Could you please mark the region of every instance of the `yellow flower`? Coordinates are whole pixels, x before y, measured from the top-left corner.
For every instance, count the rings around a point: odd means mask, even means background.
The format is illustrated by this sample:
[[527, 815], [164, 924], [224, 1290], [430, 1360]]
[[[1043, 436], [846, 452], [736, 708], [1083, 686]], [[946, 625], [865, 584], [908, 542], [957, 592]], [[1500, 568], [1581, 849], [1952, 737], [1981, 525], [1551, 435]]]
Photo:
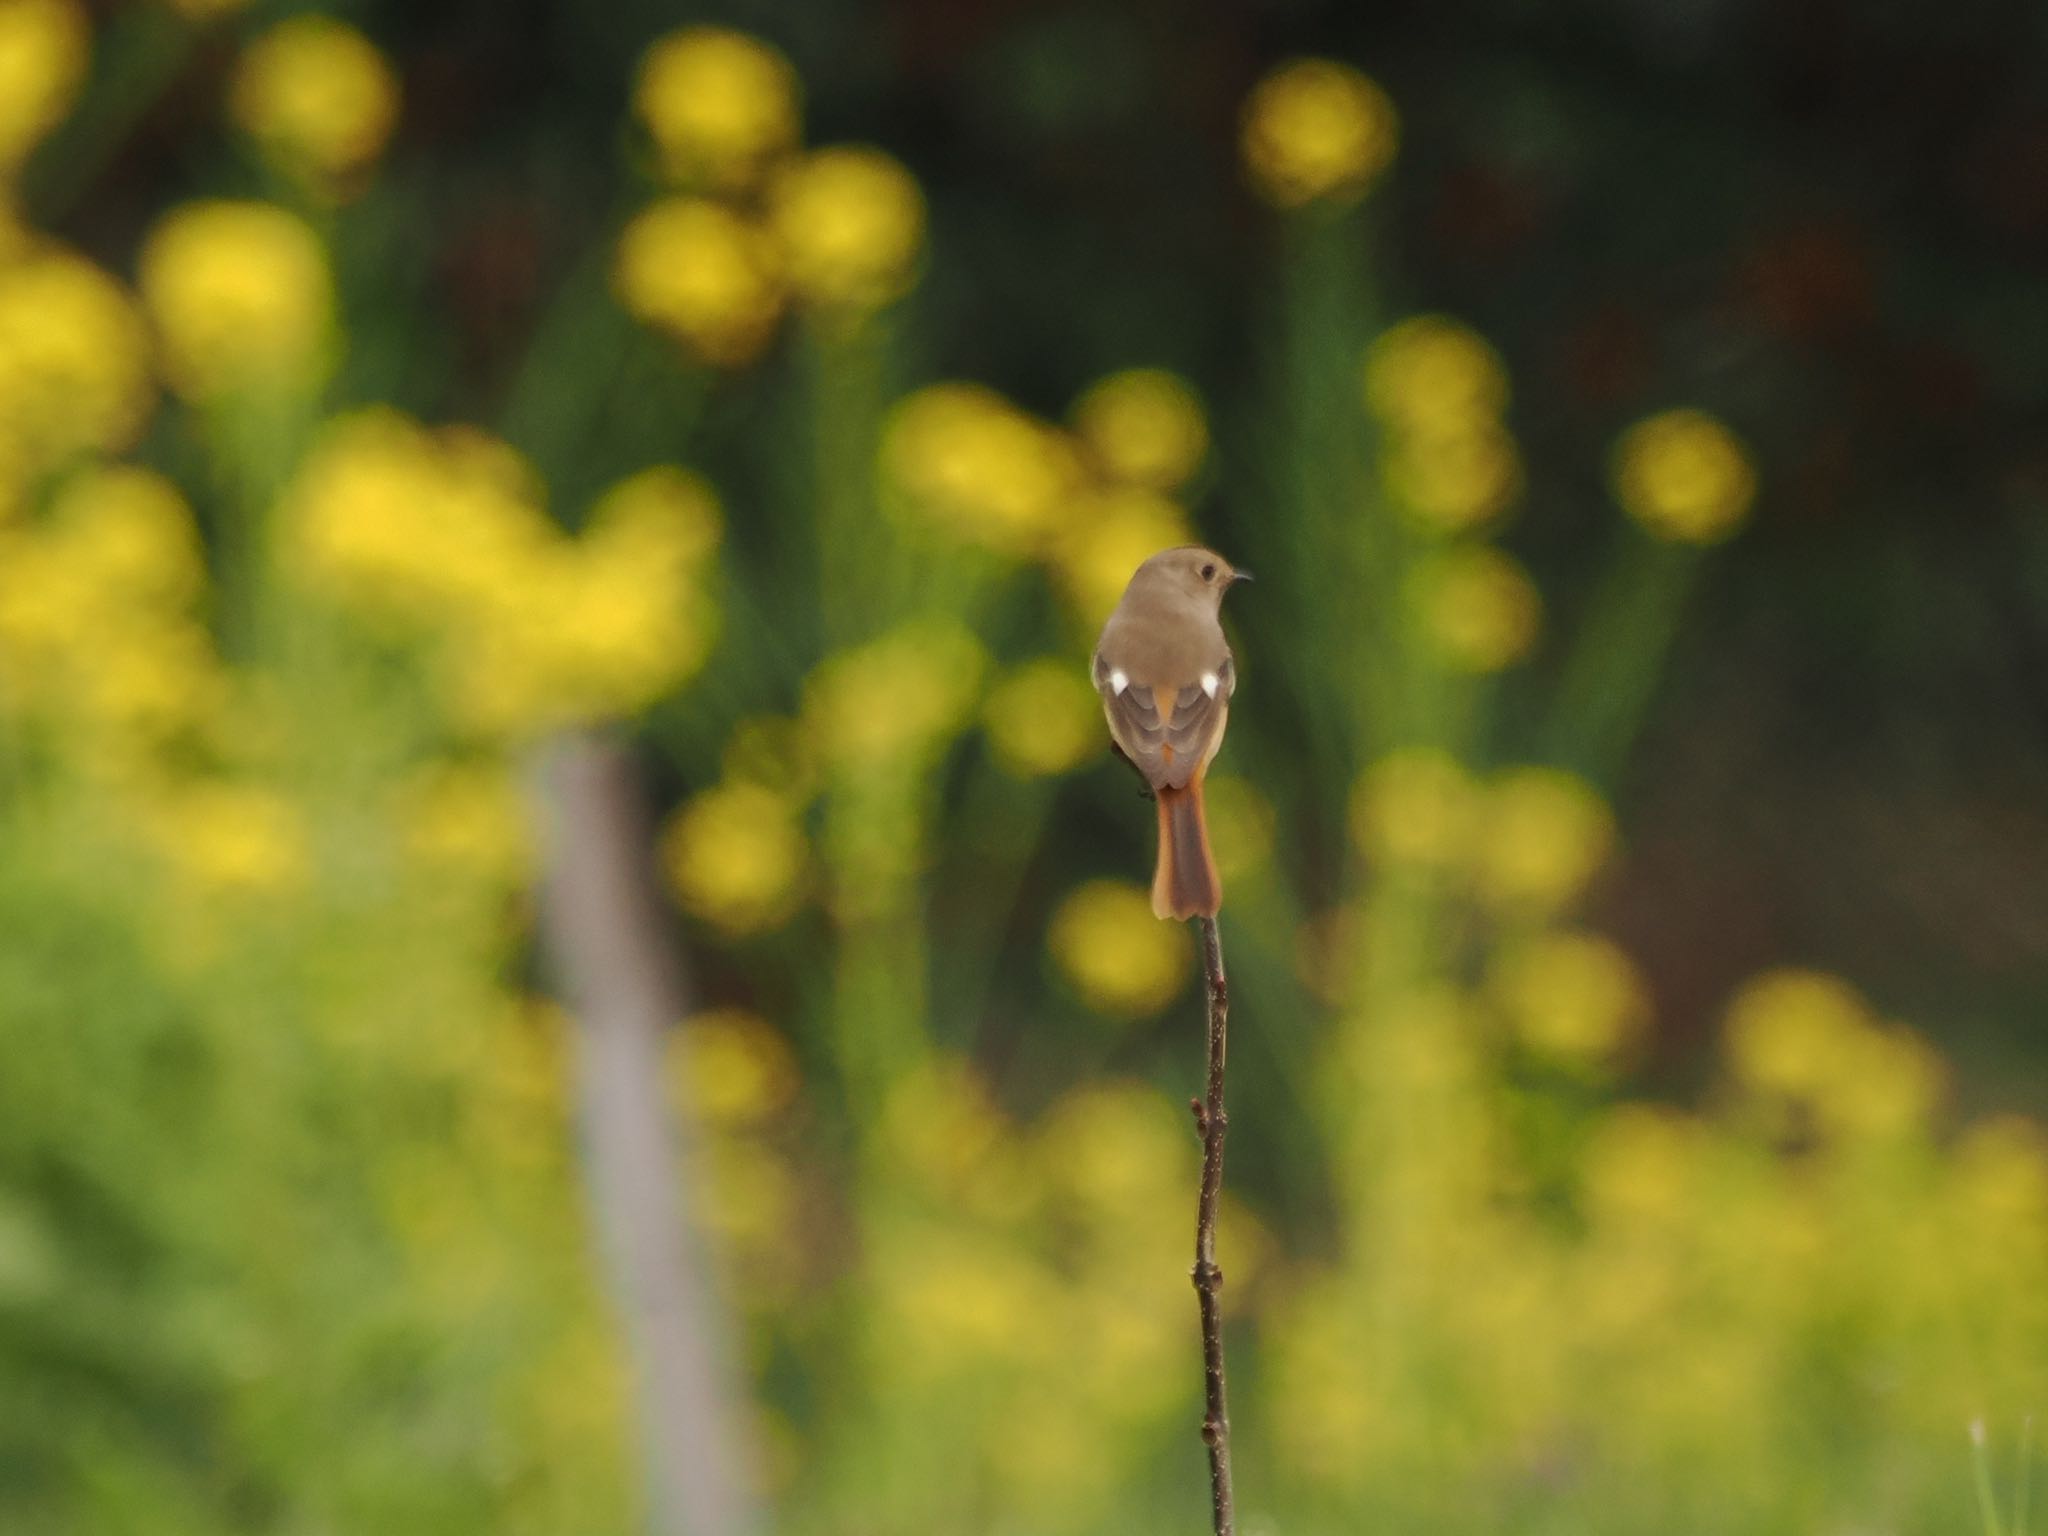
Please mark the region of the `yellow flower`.
[[974, 384], [944, 383], [921, 389], [894, 405], [885, 425], [881, 451], [883, 475], [917, 510], [954, 533], [1005, 554], [1023, 555], [1040, 549], [1066, 512], [1079, 480], [1079, 463], [1063, 435], [1017, 409], [995, 392]]
[[1475, 882], [1481, 895], [1496, 906], [1539, 912], [1555, 911], [1578, 896], [1609, 857], [1615, 841], [1613, 816], [1592, 786], [1566, 771], [1534, 766], [1509, 769], [1497, 775], [1486, 791], [1475, 850]]
[[1744, 522], [1756, 492], [1756, 475], [1744, 445], [1719, 421], [1703, 411], [1682, 408], [1652, 416], [1633, 427], [1618, 441], [1613, 458], [1614, 490], [1625, 512], [1657, 537], [1683, 543], [1710, 544], [1731, 536]]
[[59, 248], [44, 248], [0, 267], [0, 450], [16, 473], [34, 473], [79, 451], [118, 448], [130, 442], [143, 425], [152, 402], [147, 333], [126, 293], [99, 268]]
[[1570, 1062], [1592, 1064], [1607, 1061], [1639, 1035], [1647, 1020], [1649, 997], [1629, 956], [1609, 940], [1589, 933], [1551, 932], [1523, 941], [1497, 956], [1491, 969], [1491, 992], [1523, 1042], [1535, 1051]]
[[1498, 353], [1483, 337], [1455, 320], [1439, 315], [1420, 315], [1400, 322], [1380, 334], [1367, 349], [1364, 366], [1364, 399], [1369, 409], [1385, 423], [1406, 430], [1436, 432], [1477, 429], [1492, 425], [1508, 403], [1508, 379]]
[[672, 32], [651, 45], [642, 61], [634, 93], [635, 110], [648, 129], [668, 177], [679, 184], [707, 183], [730, 191], [751, 183], [769, 161], [795, 146], [801, 125], [796, 74], [780, 52], [753, 37], [721, 28], [698, 26]]
[[280, 22], [248, 45], [238, 63], [229, 91], [230, 115], [276, 165], [327, 193], [337, 193], [375, 161], [392, 131], [399, 109], [398, 84], [382, 55], [358, 30], [330, 16], [311, 12]]
[[661, 857], [669, 882], [685, 910], [737, 935], [776, 927], [793, 913], [800, 898], [807, 857], [805, 841], [789, 805], [771, 792], [753, 784], [724, 784], [697, 795], [676, 814], [661, 837]]
[[397, 813], [408, 853], [432, 869], [465, 871], [501, 887], [517, 884], [531, 872], [534, 849], [526, 808], [518, 791], [501, 767], [468, 763], [446, 762], [426, 766], [411, 776], [399, 791]]
[[1136, 369], [1111, 375], [1090, 388], [1073, 407], [1073, 427], [1103, 472], [1112, 479], [1144, 489], [1169, 493], [1186, 483], [1202, 463], [1208, 448], [1207, 426], [1200, 401], [1184, 379], [1160, 369]]
[[1464, 862], [1476, 833], [1481, 807], [1480, 792], [1463, 765], [1448, 753], [1428, 748], [1409, 748], [1389, 754], [1367, 769], [1353, 789], [1350, 802], [1350, 829], [1361, 851], [1376, 863], [1443, 870]]
[[1205, 779], [1206, 813], [1219, 874], [1226, 885], [1267, 865], [1272, 857], [1276, 815], [1270, 801], [1249, 781], [1237, 776], [1212, 774]]
[[1726, 1025], [1726, 1047], [1739, 1082], [1769, 1099], [1811, 1106], [1830, 1130], [1892, 1135], [1923, 1124], [1940, 1085], [1940, 1068], [1931, 1051], [1905, 1031], [1882, 1027], [1859, 994], [1844, 981], [1822, 972], [1785, 968], [1766, 972], [1745, 985], [1730, 1004]]
[[1523, 657], [1533, 643], [1540, 623], [1541, 597], [1520, 564], [1502, 552], [1485, 544], [1466, 544], [1447, 550], [1417, 567], [1410, 577], [1409, 596], [1424, 639], [1440, 659], [1457, 670], [1478, 673], [1495, 672]]
[[[1157, 1214], [1186, 1183], [1200, 1146], [1189, 1132], [1186, 1112], [1149, 1087], [1133, 1082], [1079, 1088], [1061, 1098], [1035, 1128], [1033, 1158], [1051, 1186], [1055, 1208], [1109, 1227], [1126, 1229]], [[1147, 927], [1158, 929], [1146, 909]]]
[[1148, 892], [1129, 882], [1096, 879], [1078, 888], [1063, 901], [1051, 919], [1048, 945], [1061, 971], [1087, 1004], [1099, 1012], [1118, 1017], [1140, 1017], [1158, 1012], [1184, 988], [1193, 954], [1184, 924], [1159, 922], [1152, 914]]
[[621, 303], [635, 318], [674, 337], [704, 361], [718, 367], [740, 367], [757, 356], [774, 331], [783, 305], [781, 262], [771, 239], [741, 216], [708, 200], [672, 197], [654, 203], [634, 217], [621, 236], [613, 272], [613, 287]]
[[64, 484], [50, 506], [50, 526], [76, 571], [110, 610], [154, 609], [167, 612], [185, 610], [197, 599], [206, 579], [205, 560], [192, 514], [176, 486], [155, 472], [133, 466], [98, 464], [82, 470]]
[[923, 757], [937, 752], [970, 720], [987, 662], [986, 653], [970, 631], [948, 620], [907, 624], [867, 645], [827, 658], [805, 684], [803, 712], [807, 733], [828, 760], [856, 767]]
[[1102, 749], [1106, 740], [1099, 701], [1078, 664], [1070, 660], [1048, 657], [1029, 662], [1012, 671], [991, 689], [983, 710], [983, 723], [1000, 761], [1012, 774], [1024, 778], [1064, 774]]
[[1134, 488], [1096, 493], [1072, 505], [1070, 525], [1053, 550], [1056, 569], [1074, 612], [1091, 635], [1112, 611], [1137, 567], [1158, 551], [1195, 541], [1184, 508], [1159, 494]]
[[1390, 446], [1384, 479], [1400, 506], [1425, 528], [1444, 533], [1470, 532], [1492, 522], [1513, 503], [1521, 488], [1522, 472], [1514, 441], [1503, 429], [1489, 423], [1438, 431], [1406, 433]]
[[309, 225], [280, 207], [254, 202], [204, 201], [173, 208], [147, 236], [140, 258], [140, 289], [162, 346], [165, 371], [173, 387], [190, 398], [207, 398], [232, 389], [307, 387], [326, 369], [332, 346], [332, 291], [325, 253]]
[[0, 5], [0, 174], [13, 175], [42, 136], [65, 115], [84, 76], [91, 40], [85, 11], [70, 0], [5, 0]]
[[841, 147], [814, 152], [785, 171], [774, 184], [772, 203], [773, 225], [785, 249], [791, 286], [809, 302], [826, 308], [859, 311], [875, 309], [902, 295], [912, 284], [924, 236], [925, 204], [919, 185], [900, 163], [878, 150], [864, 147]]
[[794, 1100], [800, 1083], [796, 1059], [786, 1040], [764, 1019], [743, 1009], [716, 1009], [694, 1015], [670, 1036], [669, 1063], [672, 1097], [703, 1125], [730, 1130], [756, 1125], [777, 1115]]
[[674, 578], [695, 574], [721, 541], [722, 515], [717, 494], [701, 476], [674, 465], [655, 465], [617, 482], [602, 495], [590, 512], [585, 542], [618, 558], [622, 568], [638, 567]]
[[295, 807], [273, 793], [253, 786], [213, 782], [185, 787], [154, 810], [152, 820], [156, 843], [179, 875], [204, 891], [247, 896], [267, 896], [289, 891], [304, 881], [309, 861], [304, 825]]
[[1242, 154], [1254, 187], [1267, 201], [1280, 208], [1296, 208], [1321, 198], [1352, 198], [1366, 190], [1393, 159], [1398, 140], [1398, 123], [1392, 104], [1377, 85], [1358, 71], [1330, 60], [1304, 59], [1281, 66], [1259, 83], [1246, 104], [1242, 126]]

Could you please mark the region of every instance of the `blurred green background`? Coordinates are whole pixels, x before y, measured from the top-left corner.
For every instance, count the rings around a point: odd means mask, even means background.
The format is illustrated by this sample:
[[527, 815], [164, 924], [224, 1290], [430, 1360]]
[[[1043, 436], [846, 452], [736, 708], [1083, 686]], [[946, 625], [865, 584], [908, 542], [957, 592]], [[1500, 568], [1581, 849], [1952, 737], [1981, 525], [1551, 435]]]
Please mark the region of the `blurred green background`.
[[1154, 814], [1111, 758], [1085, 667], [1097, 627], [1142, 557], [1199, 538], [1259, 575], [1230, 602], [1242, 687], [1210, 792], [1236, 1010], [1222, 1238], [1243, 1532], [1939, 1532], [2015, 1500], [2048, 1369], [2048, 1054], [2037, 1027], [2048, 954], [2048, 22], [2026, 4], [1156, 4], [354, 5], [0, 1], [0, 1531], [25, 1533], [1190, 1532], [1207, 1521], [1192, 1258], [1202, 1033], [1192, 936], [1147, 911]]

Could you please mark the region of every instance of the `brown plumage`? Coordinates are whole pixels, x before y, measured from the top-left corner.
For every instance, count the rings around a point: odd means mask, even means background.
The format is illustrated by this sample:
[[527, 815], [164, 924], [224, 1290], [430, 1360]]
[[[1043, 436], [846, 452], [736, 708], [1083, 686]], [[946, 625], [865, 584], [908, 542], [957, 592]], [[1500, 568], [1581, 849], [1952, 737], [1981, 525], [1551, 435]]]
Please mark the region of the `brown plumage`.
[[1153, 911], [1163, 919], [1215, 914], [1221, 902], [1220, 884], [1208, 842], [1202, 796], [1202, 779], [1224, 736], [1235, 679], [1233, 659], [1218, 619], [1223, 595], [1237, 580], [1250, 579], [1212, 551], [1185, 545], [1156, 555], [1139, 567], [1104, 628], [1093, 661], [1093, 678], [1115, 743], [1150, 786], [1158, 805], [1159, 851], [1152, 893]]

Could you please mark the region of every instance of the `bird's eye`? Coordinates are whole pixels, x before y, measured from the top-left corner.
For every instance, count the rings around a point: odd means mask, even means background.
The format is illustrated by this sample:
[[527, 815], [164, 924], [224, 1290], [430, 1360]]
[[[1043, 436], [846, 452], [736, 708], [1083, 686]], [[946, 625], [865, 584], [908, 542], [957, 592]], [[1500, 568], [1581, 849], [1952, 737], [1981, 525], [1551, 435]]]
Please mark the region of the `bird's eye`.
[[1203, 565], [1200, 570], [1200, 576], [1205, 581], [1213, 580], [1216, 574], [1216, 566], [1212, 563]]

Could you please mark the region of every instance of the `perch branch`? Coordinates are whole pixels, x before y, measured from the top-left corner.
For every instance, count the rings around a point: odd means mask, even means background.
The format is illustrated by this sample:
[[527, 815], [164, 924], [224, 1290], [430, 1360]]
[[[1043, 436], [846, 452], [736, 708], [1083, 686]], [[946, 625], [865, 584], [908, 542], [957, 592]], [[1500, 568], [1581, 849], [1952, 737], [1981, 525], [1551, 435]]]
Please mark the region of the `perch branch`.
[[1212, 915], [1199, 918], [1207, 1011], [1207, 1069], [1205, 1098], [1190, 1101], [1203, 1149], [1193, 1280], [1199, 1302], [1205, 1373], [1205, 1413], [1201, 1432], [1209, 1459], [1214, 1536], [1233, 1536], [1234, 1522], [1224, 1356], [1219, 1294], [1224, 1279], [1215, 1258], [1215, 1228], [1223, 1174], [1224, 1137], [1227, 1127], [1224, 1092], [1228, 991], [1217, 921]]

